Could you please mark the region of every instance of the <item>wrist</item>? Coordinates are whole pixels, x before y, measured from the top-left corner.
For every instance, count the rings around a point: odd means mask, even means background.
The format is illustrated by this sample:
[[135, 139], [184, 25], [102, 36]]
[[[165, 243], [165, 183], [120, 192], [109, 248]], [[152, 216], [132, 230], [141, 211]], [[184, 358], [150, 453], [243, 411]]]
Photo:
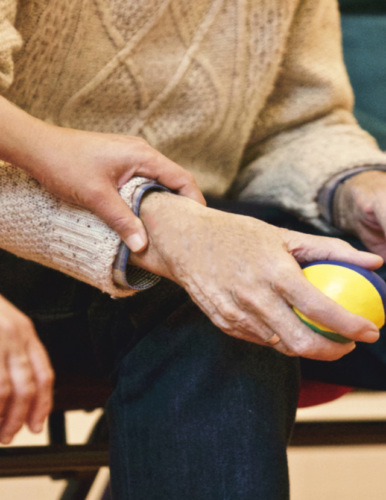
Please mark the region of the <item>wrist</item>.
[[[131, 252], [127, 245], [122, 241], [118, 249], [118, 252], [114, 261], [113, 270], [113, 278], [116, 285], [125, 289], [142, 290], [153, 286], [158, 283], [160, 277], [153, 274], [141, 271], [137, 266], [131, 264]], [[138, 177], [138, 180], [141, 180], [131, 197], [131, 208], [134, 214], [139, 216], [140, 208], [143, 201], [151, 192], [169, 192], [169, 190], [155, 181], [151, 180], [146, 180]]]
[[[170, 218], [170, 209], [173, 207], [178, 195], [173, 194], [169, 192], [165, 192], [153, 190], [149, 190], [142, 198], [139, 208], [138, 214], [150, 236], [162, 225], [166, 224], [168, 219]], [[178, 214], [176, 214], [177, 218]]]
[[190, 240], [194, 238], [193, 233], [206, 231], [201, 223], [205, 221], [209, 209], [194, 201], [185, 197], [166, 192], [151, 191], [147, 194], [142, 201], [139, 214], [148, 234], [149, 244], [146, 251], [131, 255], [131, 262], [135, 265], [175, 281], [173, 270], [176, 264], [176, 256], [182, 248], [189, 245]]
[[366, 219], [368, 224], [371, 217], [369, 217], [372, 212], [372, 203], [368, 203], [372, 196], [368, 197], [365, 193], [375, 193], [378, 187], [382, 185], [385, 175], [383, 171], [369, 170], [360, 173], [347, 179], [340, 183], [335, 192], [333, 201], [332, 212], [332, 219], [334, 226], [343, 231], [356, 234], [356, 228], [357, 219], [362, 219], [364, 214], [367, 214]]
[[211, 209], [189, 198], [168, 192], [152, 191], [143, 198], [140, 208], [139, 215], [148, 233], [150, 241], [162, 245], [163, 242], [170, 241], [170, 238], [180, 238], [194, 226], [196, 231], [206, 219]]
[[2, 118], [0, 125], [0, 159], [12, 165], [20, 168], [30, 175], [38, 180], [41, 175], [42, 164], [45, 157], [48, 140], [47, 139], [51, 125], [29, 114], [4, 98], [0, 96], [0, 114]]
[[339, 227], [337, 223], [334, 219], [335, 209], [335, 204], [338, 194], [341, 190], [341, 187], [349, 181], [365, 174], [377, 173], [386, 171], [386, 165], [367, 165], [354, 168], [341, 172], [340, 172], [328, 180], [324, 186], [319, 190], [317, 203], [320, 215], [328, 224], [335, 227]]

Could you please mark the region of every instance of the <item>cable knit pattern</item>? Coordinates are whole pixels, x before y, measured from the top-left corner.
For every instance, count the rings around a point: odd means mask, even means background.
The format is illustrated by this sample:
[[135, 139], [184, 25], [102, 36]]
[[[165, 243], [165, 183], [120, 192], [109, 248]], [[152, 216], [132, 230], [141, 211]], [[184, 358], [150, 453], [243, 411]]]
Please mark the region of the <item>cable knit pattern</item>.
[[[231, 195], [245, 199], [258, 199], [285, 208], [321, 226], [317, 205], [317, 194], [324, 183], [338, 172], [362, 165], [386, 164], [386, 158], [370, 137], [359, 129], [351, 114], [352, 94], [343, 64], [340, 44], [338, 7], [334, 0], [25, 0], [0, 0], [0, 85], [6, 97], [33, 115], [58, 125], [89, 130], [142, 136], [155, 148], [194, 173], [204, 193], [216, 196]], [[12, 167], [3, 167], [6, 174], [2, 177], [1, 214], [4, 231], [16, 234], [8, 247], [12, 251], [54, 267], [111, 292], [111, 260], [118, 243], [117, 237], [90, 214], [58, 202], [30, 181], [17, 193], [10, 188]], [[18, 214], [17, 198], [26, 195], [20, 207], [35, 220], [26, 234]], [[33, 203], [28, 209], [29, 189], [34, 192]], [[17, 183], [26, 181], [20, 172], [15, 171]], [[43, 226], [49, 237], [40, 242]], [[25, 43], [15, 57], [21, 37]], [[7, 197], [15, 196], [12, 209]]]
[[6, 90], [12, 82], [13, 74], [13, 55], [15, 51], [21, 47], [21, 38], [19, 34], [15, 29], [13, 25], [16, 13], [16, 1], [0, 0], [0, 92]]

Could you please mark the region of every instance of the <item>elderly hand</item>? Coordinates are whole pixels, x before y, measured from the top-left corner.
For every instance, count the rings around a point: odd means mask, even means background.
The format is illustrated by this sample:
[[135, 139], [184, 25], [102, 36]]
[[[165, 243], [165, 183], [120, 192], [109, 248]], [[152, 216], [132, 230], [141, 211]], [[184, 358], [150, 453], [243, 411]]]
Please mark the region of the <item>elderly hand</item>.
[[148, 242], [146, 232], [139, 218], [134, 215], [118, 193], [119, 188], [134, 176], [142, 176], [155, 180], [181, 195], [189, 197], [200, 203], [206, 204], [192, 174], [170, 160], [154, 149], [144, 140], [138, 137], [82, 131], [59, 127], [46, 123], [31, 116], [0, 97], [0, 158], [23, 169], [36, 179], [51, 193], [68, 202], [88, 209], [97, 215], [119, 234], [121, 238], [133, 252], [143, 250]]
[[354, 176], [350, 178], [339, 186], [334, 197], [334, 221], [337, 227], [345, 231], [358, 236], [369, 250], [381, 256], [386, 260], [386, 172], [376, 171], [366, 171]]
[[44, 348], [38, 338], [32, 323], [25, 315], [3, 297], [0, 295], [0, 442], [8, 445], [25, 422], [32, 432], [40, 432], [52, 408], [52, 391], [54, 376], [50, 362]]
[[382, 264], [382, 259], [372, 254], [357, 251], [345, 242], [336, 239], [307, 235], [275, 227], [253, 218], [226, 213], [204, 207], [187, 199], [166, 193], [151, 193], [141, 204], [141, 217], [148, 231], [150, 243], [147, 251], [132, 256], [133, 263], [173, 280], [183, 286], [201, 309], [222, 331], [235, 337], [263, 345], [272, 345], [272, 339], [279, 340], [273, 347], [282, 353], [323, 360], [335, 360], [354, 349], [354, 342], [338, 344], [316, 334], [301, 322], [292, 310], [294, 305], [307, 316], [354, 341], [375, 342], [380, 334], [373, 323], [349, 312], [323, 294], [306, 280], [298, 263], [324, 259], [342, 260], [371, 269], [378, 267]]

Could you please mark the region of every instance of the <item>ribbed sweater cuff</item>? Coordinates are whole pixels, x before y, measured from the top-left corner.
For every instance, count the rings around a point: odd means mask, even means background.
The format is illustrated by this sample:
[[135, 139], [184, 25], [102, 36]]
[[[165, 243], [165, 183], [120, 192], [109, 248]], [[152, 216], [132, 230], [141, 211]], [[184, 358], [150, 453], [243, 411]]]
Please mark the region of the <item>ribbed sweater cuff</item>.
[[[53, 267], [80, 280], [88, 283], [115, 297], [121, 297], [131, 295], [137, 290], [144, 289], [154, 285], [159, 281], [159, 277], [137, 267], [129, 266], [130, 272], [125, 280], [121, 281], [114, 280], [114, 273], [113, 269], [119, 249], [126, 246], [122, 244], [120, 237], [95, 215], [77, 207], [62, 203], [58, 208], [52, 222], [50, 243], [51, 259]], [[136, 193], [144, 186], [163, 188], [154, 182], [150, 183], [146, 178], [136, 177], [129, 181], [120, 191], [121, 196], [132, 209]], [[127, 252], [125, 264], [126, 269], [128, 256]], [[138, 212], [139, 210], [139, 202], [137, 198]]]

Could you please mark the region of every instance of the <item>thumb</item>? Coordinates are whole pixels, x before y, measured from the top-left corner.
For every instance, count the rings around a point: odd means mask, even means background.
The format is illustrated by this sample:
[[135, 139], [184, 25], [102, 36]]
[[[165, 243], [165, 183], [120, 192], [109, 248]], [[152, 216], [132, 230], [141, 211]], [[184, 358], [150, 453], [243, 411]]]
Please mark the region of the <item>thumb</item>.
[[96, 202], [92, 208], [94, 213], [98, 216], [118, 234], [132, 252], [136, 253], [144, 250], [148, 244], [148, 239], [147, 234], [142, 222], [132, 211], [118, 193], [115, 188], [111, 187], [111, 189], [105, 189], [102, 197]]
[[324, 238], [323, 249], [319, 249], [326, 255], [320, 258], [325, 258], [328, 260], [333, 260], [344, 261], [353, 264], [355, 264], [368, 269], [376, 269], [382, 266], [384, 260], [378, 255], [370, 252], [358, 250], [348, 243], [337, 238], [327, 238], [328, 242]]
[[380, 256], [370, 252], [357, 250], [347, 242], [337, 238], [323, 236], [307, 235], [295, 232], [291, 232], [288, 242], [288, 251], [300, 262], [311, 262], [317, 260], [336, 260], [358, 265], [368, 269], [377, 269], [383, 264], [383, 260]]

